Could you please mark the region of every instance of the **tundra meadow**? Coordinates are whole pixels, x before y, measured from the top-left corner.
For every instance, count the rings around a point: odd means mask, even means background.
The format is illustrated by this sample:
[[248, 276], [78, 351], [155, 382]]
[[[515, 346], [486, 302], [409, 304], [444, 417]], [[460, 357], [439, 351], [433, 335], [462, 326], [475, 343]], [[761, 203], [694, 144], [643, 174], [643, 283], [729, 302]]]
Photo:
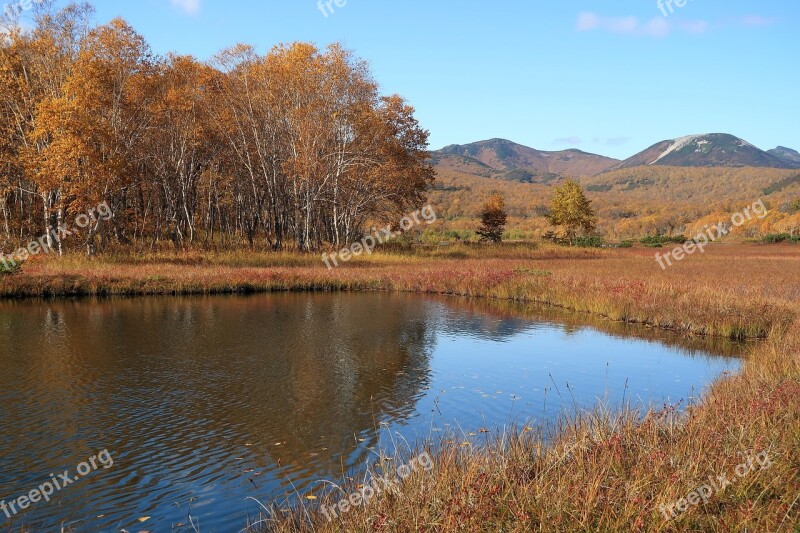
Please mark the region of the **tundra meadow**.
[[231, 6], [216, 0], [158, 0], [145, 4], [34, 0], [5, 5], [0, 24], [0, 531], [218, 531], [285, 532], [465, 531], [800, 532], [800, 154], [796, 129], [800, 72], [792, 68], [800, 7], [785, 3], [659, 1], [657, 5], [528, 3], [368, 5], [340, 0]]

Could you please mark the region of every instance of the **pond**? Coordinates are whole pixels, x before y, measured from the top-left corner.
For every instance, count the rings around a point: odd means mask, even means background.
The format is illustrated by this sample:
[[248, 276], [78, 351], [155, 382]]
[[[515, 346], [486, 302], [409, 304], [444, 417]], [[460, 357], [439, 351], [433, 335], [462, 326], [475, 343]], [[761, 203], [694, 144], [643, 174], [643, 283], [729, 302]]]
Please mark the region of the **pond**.
[[[252, 296], [0, 302], [0, 499], [7, 505], [0, 513], [0, 525], [50, 531], [65, 525], [77, 531], [190, 531], [189, 516], [204, 531], [238, 531], [259, 514], [258, 502], [321, 491], [324, 480], [341, 483], [344, 475], [360, 470], [378, 449], [389, 449], [393, 442], [417, 442], [453, 430], [467, 434], [517, 423], [543, 424], [577, 408], [590, 409], [600, 401], [645, 407], [696, 402], [706, 386], [721, 374], [738, 370], [744, 346], [725, 341], [694, 339], [656, 330], [599, 321], [554, 310], [472, 300], [389, 294], [286, 294]], [[34, 503], [17, 499], [49, 483], [61, 486]]]

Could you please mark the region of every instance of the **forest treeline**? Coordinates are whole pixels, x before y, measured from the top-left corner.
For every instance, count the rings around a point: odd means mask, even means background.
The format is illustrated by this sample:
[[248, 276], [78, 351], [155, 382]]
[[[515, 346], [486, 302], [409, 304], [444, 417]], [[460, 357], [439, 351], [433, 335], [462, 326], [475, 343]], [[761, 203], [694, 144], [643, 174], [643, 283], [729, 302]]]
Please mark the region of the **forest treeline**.
[[[586, 192], [598, 217], [598, 235], [611, 240], [638, 239], [647, 236], [697, 234], [709, 226], [731, 220], [731, 216], [760, 198], [770, 211], [766, 217], [751, 220], [741, 227], [731, 228], [731, 237], [752, 239], [775, 233], [800, 234], [800, 173], [796, 170], [762, 168], [682, 167], [638, 167], [592, 177], [576, 178]], [[547, 183], [523, 183], [509, 180], [487, 179], [480, 175], [439, 167], [435, 186], [428, 197], [443, 223], [444, 232], [467, 238], [472, 235], [484, 201], [493, 194], [500, 193], [505, 198], [508, 216], [506, 239], [537, 239], [555, 229], [548, 218], [553, 190], [563, 181], [555, 179]]]
[[[156, 56], [141, 36], [121, 18], [100, 26], [92, 24], [93, 7], [78, 3], [58, 10], [50, 0], [32, 5], [33, 28], [7, 19], [0, 33], [0, 240], [6, 248], [47, 233], [52, 250], [83, 246], [90, 253], [113, 245], [142, 249], [166, 242], [171, 246], [252, 246], [308, 250], [355, 241], [368, 221], [398, 220], [402, 212], [420, 205], [435, 175], [426, 154], [428, 133], [419, 127], [412, 108], [399, 96], [381, 96], [367, 64], [337, 44], [321, 50], [309, 43], [279, 45], [263, 56], [245, 44], [225, 50], [206, 63], [183, 55]], [[110, 219], [99, 218], [77, 239], [62, 243], [57, 228], [104, 201], [114, 214]]]

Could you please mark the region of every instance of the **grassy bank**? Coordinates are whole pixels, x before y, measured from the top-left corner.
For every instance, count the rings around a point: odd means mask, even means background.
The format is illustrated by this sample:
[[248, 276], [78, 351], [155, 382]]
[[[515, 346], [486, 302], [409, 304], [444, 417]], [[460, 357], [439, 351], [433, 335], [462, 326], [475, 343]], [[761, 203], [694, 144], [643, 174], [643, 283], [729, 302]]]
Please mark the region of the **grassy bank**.
[[[434, 470], [408, 478], [399, 496], [381, 496], [329, 523], [317, 507], [279, 511], [258, 527], [278, 531], [573, 531], [794, 531], [800, 519], [800, 254], [792, 246], [729, 245], [712, 247], [703, 255], [692, 256], [662, 272], [649, 249], [583, 250], [555, 248], [461, 246], [372, 255], [328, 271], [318, 257], [293, 255], [184, 254], [129, 258], [43, 260], [24, 265], [22, 273], [0, 278], [0, 296], [17, 297], [80, 295], [198, 294], [276, 290], [379, 290], [461, 295], [546, 303], [615, 320], [637, 322], [687, 333], [716, 335], [734, 338], [759, 337], [768, 339], [754, 345], [741, 374], [719, 380], [701, 405], [692, 408], [687, 417], [678, 417], [669, 409], [642, 417], [640, 413], [607, 413], [601, 409], [563, 421], [546, 436], [522, 427], [517, 435], [485, 435], [436, 443]], [[758, 454], [769, 459], [770, 467], [756, 469], [669, 521], [658, 508], [670, 506], [721, 474], [730, 478], [744, 458]], [[322, 503], [330, 506], [343, 496], [333, 495]]]
[[694, 256], [662, 272], [649, 249], [586, 250], [551, 247], [510, 246], [504, 247], [462, 246], [423, 249], [410, 253], [374, 254], [328, 271], [318, 256], [286, 254], [172, 254], [135, 257], [105, 257], [91, 261], [79, 256], [57, 260], [45, 258], [25, 265], [21, 274], [0, 277], [0, 297], [42, 297], [106, 295], [204, 294], [291, 290], [351, 291], [378, 290], [487, 297], [544, 303], [601, 316], [695, 334], [717, 335], [734, 338], [765, 337], [785, 331], [795, 318], [800, 295], [800, 258], [793, 246], [719, 246], [701, 256]]
[[[382, 494], [365, 506], [356, 506], [330, 522], [319, 510], [319, 504], [287, 513], [277, 509], [261, 527], [262, 531], [295, 532], [410, 531], [711, 531], [792, 532], [800, 522], [800, 333], [795, 326], [784, 338], [759, 345], [741, 374], [719, 381], [701, 405], [684, 417], [669, 409], [648, 414], [643, 420], [634, 412], [611, 414], [601, 409], [562, 422], [551, 434], [556, 440], [552, 446], [544, 446], [544, 435], [523, 429], [515, 434], [456, 438], [436, 444], [435, 467], [428, 473], [420, 471], [403, 483], [399, 495]], [[703, 492], [706, 502], [691, 506], [682, 514], [676, 504], [705, 485], [712, 490]], [[360, 489], [352, 484], [321, 500], [328, 507]], [[388, 462], [392, 465], [405, 464], [418, 450]], [[739, 467], [753, 457], [753, 470]], [[732, 483], [723, 489], [722, 475]], [[376, 467], [375, 476], [384, 475], [385, 470]]]

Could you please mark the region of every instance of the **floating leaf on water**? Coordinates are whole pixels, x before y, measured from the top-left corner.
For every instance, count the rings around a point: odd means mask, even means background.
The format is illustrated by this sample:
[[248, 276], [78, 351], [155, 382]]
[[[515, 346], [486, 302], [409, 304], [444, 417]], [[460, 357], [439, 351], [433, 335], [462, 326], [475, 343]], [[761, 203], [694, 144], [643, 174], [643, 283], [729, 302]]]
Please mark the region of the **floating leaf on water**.
[[145, 517], [141, 517], [137, 520], [141, 523], [146, 521], [150, 519], [152, 517], [148, 516], [143, 516]]

